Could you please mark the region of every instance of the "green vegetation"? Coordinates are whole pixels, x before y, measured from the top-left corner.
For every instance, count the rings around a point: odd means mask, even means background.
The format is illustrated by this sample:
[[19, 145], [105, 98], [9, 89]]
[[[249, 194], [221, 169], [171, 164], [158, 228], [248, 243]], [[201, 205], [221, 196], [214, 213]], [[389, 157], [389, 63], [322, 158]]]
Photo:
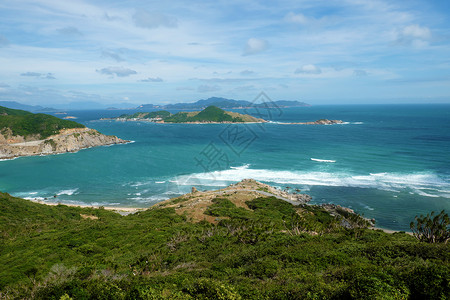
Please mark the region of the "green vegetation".
[[450, 219], [443, 209], [438, 215], [434, 216], [435, 212], [432, 212], [426, 216], [421, 215], [420, 217], [416, 216], [415, 218], [416, 222], [411, 222], [410, 227], [413, 232], [414, 236], [420, 241], [431, 243], [446, 243], [450, 238]]
[[134, 114], [130, 115], [126, 114], [121, 115], [119, 118], [133, 119], [135, 118], [140, 119], [146, 119], [161, 118], [163, 119], [168, 117], [172, 115], [170, 112], [166, 111], [156, 111], [154, 112], [138, 112]]
[[208, 107], [194, 115], [184, 112], [180, 112], [172, 116], [165, 119], [164, 121], [169, 123], [192, 122], [243, 122], [242, 118], [238, 117], [234, 117], [225, 111], [215, 106], [208, 106]]
[[179, 112], [173, 115], [169, 111], [146, 112], [140, 112], [130, 115], [125, 114], [120, 116], [119, 118], [132, 119], [146, 119], [161, 118], [164, 122], [169, 123], [177, 123], [200, 122], [228, 122], [233, 123], [240, 122], [257, 122], [262, 121], [249, 115], [245, 115], [233, 112], [228, 112], [221, 109], [215, 106], [209, 106], [203, 110], [199, 112]]
[[348, 229], [341, 225], [343, 219], [332, 216], [320, 207], [305, 205], [297, 207], [275, 198], [258, 198], [245, 202], [250, 209], [237, 207], [224, 195], [216, 198], [204, 213], [216, 217], [217, 224], [187, 222], [185, 216], [176, 214], [174, 208], [157, 208], [125, 216], [101, 209], [67, 207], [63, 205], [45, 206], [0, 193], [0, 297], [27, 299], [294, 299], [447, 299], [450, 294], [450, 246], [442, 243], [423, 243], [404, 233], [391, 234], [362, 228]]
[[85, 128], [85, 126], [73, 121], [60, 119], [51, 115], [43, 114], [35, 114], [24, 111], [5, 108], [6, 107], [0, 107], [0, 133], [6, 133], [10, 129], [13, 135], [26, 137], [32, 135], [39, 135], [39, 138], [44, 139], [50, 136], [59, 133], [60, 129], [77, 128]]
[[20, 115], [32, 115], [32, 113], [27, 111], [15, 109], [11, 109], [6, 107], [0, 106], [0, 116], [11, 115], [15, 115], [13, 116]]

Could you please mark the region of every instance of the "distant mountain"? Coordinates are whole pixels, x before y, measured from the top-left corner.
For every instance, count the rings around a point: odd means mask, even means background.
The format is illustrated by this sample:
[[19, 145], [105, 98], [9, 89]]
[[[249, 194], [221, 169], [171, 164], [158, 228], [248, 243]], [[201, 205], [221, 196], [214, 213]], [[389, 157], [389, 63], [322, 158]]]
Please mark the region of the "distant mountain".
[[277, 108], [295, 107], [299, 107], [310, 106], [309, 104], [302, 102], [298, 101], [282, 100], [275, 101], [262, 103], [253, 103], [249, 101], [243, 100], [239, 100], [229, 99], [218, 97], [213, 97], [203, 100], [199, 100], [193, 103], [180, 103], [164, 105], [144, 104], [136, 108], [140, 110], [157, 109], [169, 109], [178, 110], [191, 109], [202, 109], [212, 105], [224, 109], [233, 109], [254, 107]]
[[0, 106], [7, 107], [7, 108], [23, 110], [33, 112], [50, 112], [57, 111], [56, 109], [47, 107], [38, 106], [22, 104], [14, 101], [0, 101]]

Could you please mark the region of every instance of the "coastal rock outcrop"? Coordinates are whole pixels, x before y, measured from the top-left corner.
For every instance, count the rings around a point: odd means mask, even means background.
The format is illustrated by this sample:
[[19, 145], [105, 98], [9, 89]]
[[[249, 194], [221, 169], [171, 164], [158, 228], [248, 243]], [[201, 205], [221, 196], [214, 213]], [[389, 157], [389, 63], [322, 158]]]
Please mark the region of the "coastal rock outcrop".
[[5, 131], [0, 136], [0, 159], [9, 159], [23, 156], [46, 155], [70, 152], [76, 152], [82, 149], [106, 145], [121, 144], [129, 142], [121, 139], [115, 136], [110, 136], [102, 134], [96, 130], [87, 128], [62, 129], [59, 134], [51, 136], [42, 140], [33, 140], [29, 137], [25, 138], [20, 136], [13, 136]]
[[327, 125], [340, 124], [345, 123], [341, 120], [334, 120], [324, 119], [320, 119], [314, 122], [308, 122], [308, 123], [316, 125]]
[[345, 123], [341, 120], [334, 120], [324, 119], [320, 119], [312, 122], [298, 122], [288, 123], [284, 123], [282, 124], [295, 125], [328, 125], [341, 124]]

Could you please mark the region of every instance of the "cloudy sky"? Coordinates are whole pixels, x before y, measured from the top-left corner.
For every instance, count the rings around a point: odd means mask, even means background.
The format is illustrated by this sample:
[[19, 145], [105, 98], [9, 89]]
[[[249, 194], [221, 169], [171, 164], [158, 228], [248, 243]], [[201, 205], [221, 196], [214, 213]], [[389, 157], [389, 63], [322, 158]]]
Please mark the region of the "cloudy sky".
[[269, 1], [244, 0], [188, 1], [184, 0], [160, 1], [133, 0], [129, 1], [104, 0], [68, 1], [45, 0], [0, 1], [0, 100], [17, 101], [28, 104], [52, 105], [80, 101], [95, 101], [101, 103], [161, 103], [189, 102], [214, 96], [251, 100], [263, 90], [273, 99], [299, 100], [314, 104], [365, 103], [450, 102], [450, 0], [388, 0], [291, 0]]

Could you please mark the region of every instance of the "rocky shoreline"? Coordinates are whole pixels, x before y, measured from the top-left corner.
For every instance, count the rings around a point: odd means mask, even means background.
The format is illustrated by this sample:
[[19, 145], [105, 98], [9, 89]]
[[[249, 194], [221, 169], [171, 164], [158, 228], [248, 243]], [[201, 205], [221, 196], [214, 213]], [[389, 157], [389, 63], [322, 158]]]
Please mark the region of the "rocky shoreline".
[[131, 141], [123, 140], [115, 136], [110, 136], [102, 134], [96, 130], [87, 128], [62, 129], [59, 134], [51, 136], [45, 139], [41, 140], [36, 137], [30, 137], [26, 138], [21, 136], [13, 136], [9, 134], [0, 135], [0, 159], [11, 159], [24, 156], [48, 155], [65, 153], [70, 152], [76, 152], [80, 150], [93, 147], [127, 143]]

